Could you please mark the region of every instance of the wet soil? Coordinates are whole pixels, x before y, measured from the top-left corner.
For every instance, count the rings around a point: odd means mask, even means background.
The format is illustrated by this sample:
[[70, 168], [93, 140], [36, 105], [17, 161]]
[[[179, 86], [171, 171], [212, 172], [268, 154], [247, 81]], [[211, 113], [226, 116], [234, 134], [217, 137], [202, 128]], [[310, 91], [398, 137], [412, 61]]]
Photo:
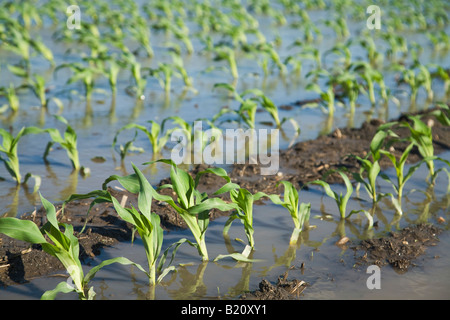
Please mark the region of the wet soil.
[[244, 293], [240, 298], [242, 300], [292, 300], [299, 299], [303, 291], [307, 288], [308, 284], [304, 281], [296, 279], [288, 280], [288, 270], [282, 276], [278, 277], [276, 284], [271, 284], [268, 280], [264, 279], [259, 283], [259, 289], [248, 293]]
[[390, 265], [397, 273], [405, 273], [410, 267], [414, 266], [414, 260], [425, 253], [426, 247], [436, 245], [439, 241], [437, 235], [443, 231], [439, 227], [429, 224], [418, 224], [420, 225], [409, 226], [399, 231], [390, 234], [383, 238], [364, 240], [358, 245], [352, 248], [355, 252], [357, 263], [359, 265], [376, 265], [380, 267]]
[[[283, 189], [276, 184], [283, 179], [292, 182], [297, 188], [306, 187], [307, 183], [317, 179], [323, 179], [328, 170], [346, 167], [350, 173], [359, 171], [359, 164], [350, 154], [363, 157], [367, 154], [372, 138], [382, 121], [373, 120], [363, 124], [361, 128], [351, 128], [337, 129], [333, 133], [308, 141], [300, 142], [286, 150], [280, 151], [280, 169], [277, 175], [261, 176], [259, 165], [247, 164], [233, 166], [229, 174], [232, 180], [252, 192], [261, 191], [268, 193], [281, 193]], [[113, 245], [118, 242], [131, 239], [131, 226], [120, 219], [111, 204], [97, 204], [86, 217], [90, 200], [70, 202], [58, 218], [63, 222], [72, 224], [77, 233], [86, 223], [86, 230], [78, 235], [80, 243], [80, 258], [83, 263], [90, 264], [90, 258], [100, 253], [102, 248]], [[0, 234], [0, 287], [29, 281], [34, 278], [64, 270], [61, 262], [42, 251], [39, 245], [31, 245], [10, 238]], [[167, 203], [153, 200], [152, 210], [161, 216], [161, 225], [167, 230], [186, 227], [184, 222]], [[252, 294], [258, 299], [266, 292], [274, 293], [274, 299], [287, 299], [292, 296], [291, 291], [300, 282], [283, 280], [274, 285], [267, 281], [260, 284], [260, 292]], [[441, 125], [434, 117], [425, 116], [425, 121], [433, 121], [432, 129], [435, 155], [450, 149], [450, 127]], [[199, 190], [211, 194], [221, 187], [226, 181], [214, 175], [206, 174], [200, 179]], [[114, 196], [125, 203], [137, 205], [137, 196], [110, 188]], [[21, 218], [33, 220], [40, 227], [45, 221], [45, 213], [42, 208], [33, 213], [26, 214]], [[408, 158], [408, 164], [417, 162], [422, 158], [415, 147]], [[416, 244], [422, 240], [409, 240], [405, 238], [406, 242], [411, 243], [408, 250], [422, 252], [422, 247]], [[366, 242], [360, 246], [367, 246], [368, 258], [378, 257], [376, 251], [369, 249], [376, 244]], [[325, 178], [330, 183], [342, 183], [341, 176], [332, 173]], [[409, 134], [406, 128], [394, 127], [393, 129], [401, 138]], [[399, 156], [403, 151], [407, 144], [396, 144], [394, 153]], [[230, 213], [214, 210], [211, 214], [211, 219]], [[194, 175], [207, 167], [203, 165], [199, 165], [190, 172]], [[381, 164], [384, 169], [390, 166], [389, 160], [382, 159]], [[171, 189], [162, 189], [161, 193], [174, 196]], [[393, 259], [380, 257], [377, 261], [391, 261]], [[397, 265], [405, 266], [409, 263], [398, 260]], [[159, 185], [167, 184], [171, 179], [164, 179]], [[388, 246], [379, 247], [387, 250]], [[298, 294], [297, 289], [292, 294]], [[389, 243], [394, 243], [392, 238]], [[62, 206], [56, 206], [58, 210]]]

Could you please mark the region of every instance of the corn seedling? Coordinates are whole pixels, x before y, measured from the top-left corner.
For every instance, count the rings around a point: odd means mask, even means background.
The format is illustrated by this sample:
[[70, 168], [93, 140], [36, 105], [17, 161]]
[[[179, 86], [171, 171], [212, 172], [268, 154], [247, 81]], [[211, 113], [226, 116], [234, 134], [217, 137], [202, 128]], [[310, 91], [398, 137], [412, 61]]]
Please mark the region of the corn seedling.
[[430, 67], [435, 68], [437, 69], [435, 71], [431, 73], [432, 78], [437, 78], [443, 81], [444, 83], [444, 91], [443, 96], [446, 97], [449, 95], [450, 91], [449, 92], [450, 86], [450, 76], [449, 71], [444, 69], [441, 65], [431, 64]]
[[[314, 83], [310, 83], [306, 86], [306, 90], [310, 91], [314, 91], [320, 95], [320, 103], [324, 105], [325, 105], [326, 108], [330, 119], [333, 119], [335, 110], [335, 99], [334, 86], [331, 78], [329, 79], [332, 81], [328, 81], [326, 84], [327, 87], [326, 91], [322, 90], [322, 89], [318, 84]], [[322, 70], [320, 73], [321, 75], [325, 73], [325, 75], [329, 75], [327, 70]], [[312, 74], [314, 73], [308, 73], [307, 77]]]
[[236, 211], [231, 214], [226, 222], [223, 230], [223, 234], [227, 235], [231, 226], [232, 222], [237, 219], [241, 221], [244, 226], [246, 237], [247, 237], [249, 246], [253, 249], [255, 245], [253, 234], [254, 234], [253, 221], [253, 203], [263, 197], [269, 196], [262, 192], [258, 192], [254, 194], [244, 188], [239, 187], [239, 185], [232, 183], [228, 176], [221, 176], [227, 180], [226, 184], [213, 194], [217, 195], [229, 192], [232, 202], [237, 206], [235, 207]]
[[332, 190], [330, 185], [326, 182], [322, 180], [315, 180], [309, 183], [320, 185], [328, 196], [335, 200], [336, 204], [338, 208], [341, 219], [346, 219], [346, 210], [347, 204], [353, 192], [353, 187], [347, 175], [341, 171], [337, 171], [343, 179], [346, 187], [346, 191], [345, 195], [341, 194], [337, 194], [336, 192]]
[[[32, 221], [19, 219], [11, 217], [0, 218], [0, 232], [10, 237], [33, 244], [40, 244], [45, 252], [57, 258], [63, 265], [69, 274], [72, 281], [72, 285], [67, 281], [60, 282], [55, 289], [47, 291], [42, 295], [41, 299], [48, 300], [53, 300], [59, 292], [63, 293], [76, 292], [80, 300], [92, 300], [95, 295], [93, 287], [89, 287], [89, 283], [98, 271], [102, 268], [113, 263], [120, 263], [124, 265], [134, 265], [145, 272], [141, 266], [123, 257], [118, 257], [103, 261], [95, 267], [93, 267], [85, 276], [79, 258], [79, 243], [78, 239], [74, 234], [73, 226], [69, 224], [59, 223], [57, 219], [55, 207], [51, 203], [41, 196], [42, 203], [47, 213], [47, 218], [48, 222], [39, 229], [37, 225]], [[64, 233], [59, 229], [64, 227]]]
[[173, 130], [169, 130], [163, 135], [162, 127], [156, 122], [150, 119], [151, 127], [149, 131], [145, 126], [132, 123], [126, 125], [119, 129], [114, 138], [112, 146], [114, 148], [117, 142], [118, 135], [125, 130], [132, 129], [136, 129], [141, 131], [146, 134], [152, 146], [153, 150], [153, 156], [160, 154], [160, 153], [167, 142], [170, 136], [170, 135]]
[[[22, 177], [20, 172], [18, 152], [17, 149], [19, 140], [24, 136], [30, 134], [39, 134], [45, 131], [41, 129], [36, 127], [23, 127], [17, 134], [15, 137], [10, 133], [4, 129], [0, 128], [0, 135], [2, 138], [2, 145], [0, 145], [0, 152], [4, 154], [4, 157], [0, 155], [0, 161], [3, 161], [7, 170], [16, 182], [18, 184], [25, 183], [28, 178], [22, 183]], [[37, 183], [40, 180], [36, 180]], [[29, 177], [29, 175], [26, 176]]]
[[[433, 184], [437, 176], [437, 172], [435, 169], [434, 160], [439, 160], [444, 162], [449, 166], [449, 162], [444, 159], [434, 156], [434, 150], [432, 134], [432, 129], [420, 119], [420, 115], [415, 116], [408, 116], [409, 119], [412, 120], [413, 124], [412, 127], [407, 121], [402, 124], [409, 128], [411, 135], [411, 139], [413, 143], [418, 149], [419, 152], [423, 158], [429, 170], [429, 175]], [[448, 126], [449, 120], [444, 111], [438, 110], [435, 114], [437, 119]]]
[[12, 83], [9, 84], [11, 85], [7, 88], [3, 87], [0, 88], [0, 96], [3, 95], [7, 97], [8, 103], [9, 104], [4, 104], [0, 109], [0, 113], [6, 112], [5, 111], [10, 107], [14, 114], [18, 111], [20, 104], [19, 99], [16, 93], [16, 89]]
[[50, 151], [51, 151], [52, 146], [56, 143], [66, 150], [68, 156], [71, 162], [73, 169], [78, 171], [82, 168], [79, 161], [79, 156], [77, 146], [77, 135], [74, 129], [70, 126], [68, 122], [64, 117], [57, 115], [53, 116], [61, 122], [66, 125], [66, 129], [64, 133], [64, 139], [61, 135], [58, 129], [52, 127], [44, 130], [49, 133], [51, 140], [47, 145], [46, 149], [44, 153], [44, 160], [46, 160]]
[[55, 68], [55, 72], [60, 69], [65, 68], [70, 68], [74, 74], [67, 80], [67, 84], [71, 84], [80, 81], [84, 84], [85, 94], [86, 101], [90, 102], [91, 100], [92, 94], [94, 90], [94, 80], [96, 76], [103, 73], [101, 69], [91, 66], [85, 66], [79, 63], [71, 63], [67, 64], [62, 64]]
[[[378, 202], [380, 198], [377, 191], [376, 185], [376, 181], [379, 174], [381, 170], [379, 162], [381, 155], [380, 151], [386, 138], [389, 136], [397, 137], [398, 136], [389, 129], [389, 128], [395, 124], [395, 122], [390, 122], [392, 123], [387, 123], [379, 127], [371, 142], [370, 147], [370, 151], [366, 157], [362, 158], [355, 155], [351, 155], [357, 159], [361, 166], [360, 172], [356, 173], [353, 173], [353, 178], [359, 183], [363, 184], [369, 196], [372, 200], [373, 206]], [[367, 182], [364, 178], [363, 173], [366, 173], [367, 177]]]
[[290, 241], [290, 245], [294, 245], [297, 243], [299, 235], [305, 226], [309, 221], [310, 216], [311, 204], [309, 203], [299, 203], [299, 192], [290, 182], [286, 181], [281, 181], [284, 187], [284, 197], [282, 201], [280, 196], [275, 194], [267, 195], [274, 204], [281, 205], [288, 210], [293, 220], [294, 224], [294, 230], [291, 236]]
[[350, 50], [350, 46], [353, 40], [349, 40], [345, 43], [340, 43], [336, 45], [330, 49], [325, 52], [322, 59], [325, 61], [326, 57], [331, 54], [337, 55], [338, 57], [340, 56], [343, 58], [340, 60], [338, 59], [337, 61], [343, 61], [343, 68], [347, 68], [350, 66], [352, 59], [352, 55]]
[[383, 56], [378, 50], [374, 41], [372, 37], [368, 36], [359, 40], [359, 44], [367, 51], [367, 57], [369, 62], [372, 67], [377, 67], [381, 65], [382, 65], [383, 60]]
[[415, 165], [411, 166], [405, 176], [404, 171], [404, 166], [406, 162], [408, 156], [414, 146], [414, 143], [410, 143], [406, 148], [401, 156], [398, 161], [395, 156], [395, 155], [385, 150], [380, 150], [380, 153], [388, 157], [392, 163], [396, 171], [397, 183], [393, 182], [386, 174], [381, 173], [380, 176], [387, 181], [391, 183], [397, 195], [397, 198], [394, 202], [396, 207], [399, 214], [402, 214], [401, 207], [402, 205], [403, 189], [407, 181], [420, 166], [422, 163], [422, 161]]
[[134, 55], [130, 53], [124, 53], [123, 56], [125, 62], [130, 68], [131, 73], [133, 78], [135, 82], [135, 86], [133, 88], [135, 92], [136, 97], [141, 100], [144, 100], [145, 98], [144, 92], [146, 87], [147, 80], [142, 76], [141, 65], [136, 59]]
[[143, 47], [146, 53], [147, 57], [151, 58], [154, 56], [154, 52], [151, 45], [150, 40], [150, 30], [145, 21], [142, 17], [138, 16], [135, 21], [134, 20], [129, 29], [129, 30], [134, 39]]
[[387, 95], [386, 88], [383, 77], [382, 73], [372, 67], [369, 63], [365, 62], [355, 62], [351, 67], [355, 72], [359, 73], [361, 77], [364, 81], [367, 88], [369, 99], [373, 107], [376, 103], [375, 92], [375, 83], [379, 83], [381, 95], [384, 101], [387, 101]]
[[152, 191], [153, 196], [156, 200], [168, 203], [182, 218], [186, 223], [193, 235], [196, 243], [192, 244], [198, 251], [204, 262], [209, 259], [206, 245], [205, 236], [206, 231], [209, 224], [209, 214], [212, 209], [217, 209], [223, 211], [228, 211], [237, 207], [233, 204], [229, 204], [218, 198], [208, 198], [207, 193], [200, 193], [197, 188], [201, 176], [206, 173], [214, 173], [222, 176], [226, 176], [226, 172], [220, 168], [210, 168], [197, 174], [194, 180], [187, 172], [177, 167], [173, 160], [161, 159], [150, 163], [161, 162], [171, 165], [170, 179], [172, 183], [159, 187], [162, 188], [171, 188], [176, 194], [177, 198], [175, 203], [172, 197], [158, 194]]
[[[117, 212], [122, 219], [134, 226], [143, 242], [149, 267], [148, 273], [150, 284], [153, 286], [161, 281], [162, 279], [169, 271], [174, 270], [174, 266], [162, 270], [170, 246], [160, 258], [163, 241], [163, 230], [160, 225], [160, 217], [155, 213], [151, 212], [152, 197], [155, 192], [153, 188], [140, 170], [133, 164], [133, 168], [139, 184], [138, 199], [138, 211], [132, 206], [129, 208], [124, 208], [115, 197], [111, 196], [111, 200]], [[183, 239], [174, 244], [176, 246], [172, 256], [172, 260], [178, 246], [187, 240]], [[160, 276], [156, 278], [157, 271]], [[160, 260], [158, 264], [158, 259]]]
[[214, 47], [213, 50], [216, 55], [215, 59], [216, 61], [225, 60], [228, 62], [230, 72], [234, 79], [238, 79], [239, 75], [235, 56], [235, 52], [232, 48], [225, 46], [217, 46], [219, 47]]
[[350, 71], [345, 71], [337, 75], [334, 81], [342, 88], [348, 98], [350, 109], [350, 113], [351, 117], [353, 117], [355, 110], [356, 105], [356, 101], [359, 95], [361, 88], [361, 84], [357, 80], [356, 74], [349, 70]]

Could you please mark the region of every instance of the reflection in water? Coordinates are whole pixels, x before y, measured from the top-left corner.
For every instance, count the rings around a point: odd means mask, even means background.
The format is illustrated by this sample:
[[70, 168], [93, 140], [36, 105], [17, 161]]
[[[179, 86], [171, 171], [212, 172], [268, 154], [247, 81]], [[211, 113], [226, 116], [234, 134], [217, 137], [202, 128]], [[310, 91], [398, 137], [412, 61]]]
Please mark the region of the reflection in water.
[[187, 299], [200, 299], [206, 295], [207, 289], [203, 279], [208, 262], [201, 262], [198, 266], [196, 271], [194, 275], [189, 272], [187, 266], [182, 266], [178, 268], [177, 277], [180, 281], [180, 287], [176, 289], [169, 289], [167, 290], [171, 298], [176, 300]]
[[20, 201], [22, 198], [21, 196], [22, 190], [24, 195], [27, 200], [29, 205], [33, 206], [38, 200], [38, 192], [30, 192], [30, 188], [25, 184], [23, 185], [16, 185], [10, 188], [9, 190], [2, 198], [9, 200], [11, 200], [11, 203], [3, 208], [7, 211], [0, 217], [16, 217], [19, 213], [19, 206], [21, 205]]

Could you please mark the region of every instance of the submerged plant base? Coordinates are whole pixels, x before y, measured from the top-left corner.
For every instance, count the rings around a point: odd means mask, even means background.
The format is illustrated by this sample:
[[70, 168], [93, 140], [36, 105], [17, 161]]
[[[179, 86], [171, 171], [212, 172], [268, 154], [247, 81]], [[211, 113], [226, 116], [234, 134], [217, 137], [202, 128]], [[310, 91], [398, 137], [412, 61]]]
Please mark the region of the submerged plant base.
[[[283, 187], [277, 185], [280, 180], [290, 181], [297, 188], [317, 179], [321, 179], [328, 170], [344, 166], [355, 173], [359, 168], [358, 163], [349, 154], [364, 156], [368, 151], [370, 142], [381, 121], [373, 120], [366, 123], [360, 128], [338, 129], [330, 135], [322, 136], [314, 140], [300, 142], [288, 149], [280, 152], [280, 173], [272, 176], [260, 176], [258, 165], [235, 165], [229, 174], [232, 181], [254, 193], [260, 191], [267, 193], [282, 193]], [[63, 216], [59, 215], [61, 222], [73, 224], [75, 231], [80, 231], [86, 222], [86, 231], [79, 236], [81, 261], [89, 265], [90, 258], [100, 254], [101, 248], [111, 246], [120, 241], [129, 241], [132, 235], [131, 226], [120, 219], [111, 204], [95, 204], [88, 217], [86, 214], [90, 204], [90, 200], [70, 202], [66, 207]], [[28, 282], [34, 278], [57, 273], [65, 269], [60, 262], [46, 253], [38, 245], [30, 246], [23, 242], [17, 241], [0, 234], [0, 287]], [[186, 227], [184, 222], [168, 204], [153, 199], [152, 210], [161, 216], [161, 226], [167, 230]], [[433, 130], [434, 149], [436, 154], [450, 149], [450, 130], [436, 121]], [[421, 252], [424, 247], [413, 241], [399, 237], [386, 240], [379, 239], [366, 242], [367, 251], [378, 242], [388, 241], [387, 244], [400, 241], [399, 250], [412, 250], [407, 253], [414, 255], [414, 251]], [[223, 179], [215, 175], [205, 173], [197, 188], [202, 192], [212, 193], [224, 184]], [[407, 270], [411, 262], [389, 258], [386, 254], [378, 258], [379, 262], [397, 264], [400, 270]], [[112, 193], [119, 201], [125, 194], [127, 203], [137, 206], [137, 196], [111, 189]], [[39, 225], [45, 221], [45, 211], [40, 209], [35, 213], [26, 214], [22, 218], [33, 220]], [[271, 292], [281, 292], [276, 288], [290, 283], [283, 282], [274, 286], [266, 281], [260, 285]], [[328, 183], [340, 183], [343, 179], [337, 174], [326, 177]], [[422, 160], [417, 152], [411, 152], [408, 162], [413, 163]], [[209, 218], [213, 219], [230, 213], [213, 210]], [[275, 299], [296, 298], [296, 291], [293, 296], [280, 293]], [[193, 175], [205, 169], [206, 165], [199, 165], [192, 170]], [[401, 128], [395, 132], [401, 136], [407, 134], [407, 128]], [[392, 164], [386, 159], [380, 164], [384, 169]], [[173, 196], [171, 189], [162, 189], [161, 193]], [[399, 156], [407, 144], [396, 147]], [[169, 179], [163, 179], [159, 185], [170, 183]], [[407, 247], [402, 241], [409, 242]], [[295, 280], [297, 285], [301, 281]], [[57, 210], [62, 206], [56, 206]], [[437, 234], [436, 229], [433, 234]]]
[[405, 273], [410, 267], [414, 265], [414, 260], [425, 253], [426, 247], [436, 245], [440, 240], [436, 237], [442, 230], [438, 227], [428, 224], [420, 224], [418, 225], [410, 226], [382, 238], [372, 239], [363, 241], [358, 245], [353, 248], [357, 257], [357, 264], [362, 265], [375, 264], [379, 266], [391, 265], [397, 273]]

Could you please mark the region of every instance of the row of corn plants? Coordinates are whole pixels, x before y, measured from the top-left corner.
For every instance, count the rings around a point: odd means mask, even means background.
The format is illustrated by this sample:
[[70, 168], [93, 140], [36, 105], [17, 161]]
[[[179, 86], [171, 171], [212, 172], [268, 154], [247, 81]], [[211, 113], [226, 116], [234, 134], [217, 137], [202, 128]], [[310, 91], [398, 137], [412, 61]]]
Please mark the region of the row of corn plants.
[[[151, 185], [140, 170], [132, 163], [134, 173], [127, 176], [112, 175], [103, 182], [102, 189], [83, 194], [74, 194], [65, 201], [64, 206], [71, 201], [90, 198], [94, 198], [89, 208], [89, 212], [94, 205], [105, 202], [111, 203], [120, 217], [132, 225], [142, 239], [148, 263], [148, 270], [124, 257], [118, 257], [104, 261], [84, 275], [79, 258], [79, 244], [72, 225], [57, 222], [55, 207], [41, 196], [42, 203], [47, 213], [47, 223], [39, 229], [33, 222], [10, 217], [0, 218], [0, 232], [14, 238], [34, 244], [40, 244], [44, 251], [58, 258], [66, 268], [73, 282], [62, 282], [54, 289], [43, 293], [42, 299], [54, 299], [58, 293], [76, 292], [80, 299], [93, 299], [95, 295], [93, 288], [88, 284], [100, 269], [113, 263], [130, 264], [134, 265], [148, 276], [150, 285], [154, 287], [168, 273], [177, 269], [172, 263], [179, 246], [186, 243], [196, 248], [203, 262], [209, 260], [206, 239], [206, 233], [210, 220], [211, 210], [232, 211], [222, 230], [225, 237], [228, 233], [233, 221], [237, 219], [242, 222], [248, 242], [243, 252], [217, 256], [214, 261], [229, 257], [238, 261], [253, 262], [249, 255], [255, 246], [253, 218], [254, 202], [263, 198], [268, 198], [275, 204], [286, 208], [293, 220], [294, 229], [290, 239], [290, 245], [296, 244], [302, 231], [308, 226], [312, 204], [299, 202], [299, 191], [289, 181], [281, 181], [285, 191], [281, 195], [258, 192], [254, 194], [232, 182], [223, 168], [209, 168], [192, 176], [170, 160], [162, 159], [156, 161], [170, 165], [170, 184], [162, 185], [156, 191]], [[431, 129], [421, 120], [420, 116], [410, 116], [407, 121], [385, 123], [379, 128], [370, 145], [370, 153], [364, 158], [355, 156], [361, 165], [361, 171], [353, 174], [354, 181], [363, 184], [375, 207], [382, 197], [390, 195], [398, 214], [402, 214], [401, 201], [405, 184], [424, 162], [428, 166], [430, 183], [433, 184], [439, 171], [445, 171], [450, 178], [447, 166], [435, 171], [434, 161], [439, 160], [450, 166], [447, 160], [434, 156]], [[186, 223], [193, 236], [194, 242], [184, 238], [172, 244], [162, 253], [163, 235], [159, 216], [153, 212], [151, 206], [153, 199], [166, 203], [175, 210]], [[359, 212], [363, 212], [369, 221], [368, 228], [373, 226], [373, 213], [363, 210], [347, 212], [347, 204], [354, 191], [352, 183], [344, 171], [338, 171], [345, 183], [346, 194], [337, 194], [325, 180], [316, 180], [309, 183], [322, 186], [326, 194], [336, 201], [340, 219], [344, 220]], [[228, 193], [232, 202], [227, 202], [218, 197], [212, 197], [198, 190], [200, 179], [204, 174], [213, 174], [224, 179], [224, 185], [214, 192], [213, 196]], [[117, 180], [124, 189], [138, 196], [138, 207], [126, 206], [108, 192], [108, 184]], [[386, 175], [381, 172], [379, 161], [382, 155], [391, 160], [395, 169], [397, 181], [393, 181]], [[376, 181], [379, 175], [392, 184], [396, 196], [391, 193], [383, 194], [376, 190]], [[409, 170], [405, 173], [404, 166], [413, 147], [417, 148], [424, 160], [410, 166]], [[390, 147], [400, 141], [409, 143], [398, 160], [390, 150]], [[407, 127], [411, 134], [408, 138], [400, 139], [392, 129], [396, 126]], [[450, 124], [445, 109], [433, 112], [436, 119], [446, 125]], [[172, 189], [174, 197], [157, 192], [167, 188]], [[166, 264], [169, 250], [172, 250], [172, 259]]]

